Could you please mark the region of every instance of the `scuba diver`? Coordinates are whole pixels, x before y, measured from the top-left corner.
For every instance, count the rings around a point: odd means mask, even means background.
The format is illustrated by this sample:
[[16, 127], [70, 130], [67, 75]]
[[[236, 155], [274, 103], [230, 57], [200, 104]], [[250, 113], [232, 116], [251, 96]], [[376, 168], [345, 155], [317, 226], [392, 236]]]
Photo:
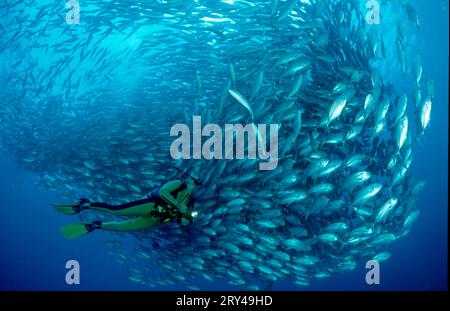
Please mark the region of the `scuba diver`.
[[118, 216], [134, 216], [133, 218], [118, 222], [114, 221], [110, 222], [95, 221], [91, 223], [80, 223], [72, 224], [62, 227], [61, 231], [66, 239], [79, 237], [98, 229], [126, 232], [153, 228], [161, 224], [167, 223], [175, 219], [180, 224], [184, 225], [192, 222], [197, 215], [197, 211], [191, 211], [194, 203], [194, 200], [191, 194], [195, 187], [202, 185], [201, 181], [178, 168], [174, 167], [181, 174], [182, 178], [163, 183], [149, 194], [143, 199], [126, 203], [119, 205], [112, 205], [100, 202], [91, 202], [90, 200], [83, 198], [76, 203], [67, 205], [57, 204], [52, 204], [55, 209], [60, 212], [65, 214], [72, 215], [77, 214], [83, 210], [90, 210], [106, 212]]

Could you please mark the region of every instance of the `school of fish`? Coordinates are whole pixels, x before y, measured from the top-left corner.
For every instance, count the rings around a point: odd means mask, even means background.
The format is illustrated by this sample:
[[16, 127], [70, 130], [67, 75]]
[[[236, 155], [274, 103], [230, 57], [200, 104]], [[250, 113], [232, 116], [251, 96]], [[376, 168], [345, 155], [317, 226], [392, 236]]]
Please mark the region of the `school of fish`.
[[[414, 200], [426, 184], [410, 175], [414, 149], [426, 136], [434, 99], [434, 84], [423, 69], [420, 56], [415, 54], [415, 38], [420, 31], [420, 20], [413, 6], [406, 0], [381, 1], [381, 25], [368, 24], [364, 0], [228, 0], [80, 1], [80, 24], [67, 24], [65, 3], [59, 1], [7, 0], [0, 3], [0, 143], [14, 155], [21, 168], [34, 172], [39, 176], [39, 184], [72, 202], [82, 197], [113, 203], [139, 199], [159, 184], [176, 176], [175, 165], [197, 173], [205, 184], [195, 192], [197, 216], [193, 224], [181, 226], [174, 222], [152, 230], [130, 233], [103, 233], [112, 257], [129, 267], [131, 281], [157, 288], [175, 284], [198, 290], [195, 280], [222, 281], [250, 290], [266, 289], [279, 280], [289, 280], [299, 286], [306, 286], [317, 279], [353, 269], [364, 260], [387, 260], [391, 255], [385, 247], [408, 233], [420, 212]], [[275, 170], [259, 171], [256, 160], [173, 160], [170, 156], [170, 127], [176, 123], [192, 124], [192, 115], [202, 116], [203, 123], [279, 124], [279, 163]], [[82, 220], [113, 219], [110, 215], [82, 212]]]

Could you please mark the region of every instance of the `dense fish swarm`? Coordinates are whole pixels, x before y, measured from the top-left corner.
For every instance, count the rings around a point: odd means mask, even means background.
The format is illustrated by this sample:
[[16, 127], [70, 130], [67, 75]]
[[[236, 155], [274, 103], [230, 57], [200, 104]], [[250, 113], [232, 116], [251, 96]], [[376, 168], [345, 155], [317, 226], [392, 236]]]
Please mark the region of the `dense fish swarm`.
[[[385, 249], [386, 245], [407, 234], [420, 212], [414, 208], [414, 198], [425, 184], [410, 177], [413, 148], [429, 124], [434, 93], [432, 80], [423, 81], [420, 57], [413, 55], [413, 40], [420, 29], [420, 22], [411, 3], [394, 0], [381, 2], [381, 25], [367, 24], [364, 1], [350, 0], [254, 0], [224, 0], [82, 1], [80, 25], [66, 24], [66, 7], [59, 1], [8, 1], [0, 3], [0, 138], [22, 167], [39, 175], [41, 185], [69, 200], [88, 197], [94, 200], [116, 203], [140, 198], [165, 179], [175, 177], [175, 171], [168, 166], [177, 165], [198, 172], [206, 184], [195, 193], [198, 216], [194, 224], [182, 227], [173, 222], [156, 229], [128, 234], [133, 239], [126, 239], [124, 234], [107, 233], [111, 254], [119, 261], [130, 266], [130, 280], [150, 286], [184, 284], [194, 290], [193, 279], [200, 277], [211, 281], [220, 279], [247, 289], [260, 289], [261, 285], [284, 279], [292, 280], [296, 285], [308, 285], [315, 278], [325, 278], [336, 272], [352, 270], [361, 259], [385, 260], [391, 256]], [[275, 170], [258, 171], [258, 160], [193, 160], [175, 161], [169, 156], [171, 126], [176, 123], [192, 124], [192, 115], [201, 115], [203, 123], [279, 123], [279, 164]], [[104, 215], [83, 212], [82, 219], [112, 219]], [[397, 87], [394, 79], [403, 80], [403, 87]]]

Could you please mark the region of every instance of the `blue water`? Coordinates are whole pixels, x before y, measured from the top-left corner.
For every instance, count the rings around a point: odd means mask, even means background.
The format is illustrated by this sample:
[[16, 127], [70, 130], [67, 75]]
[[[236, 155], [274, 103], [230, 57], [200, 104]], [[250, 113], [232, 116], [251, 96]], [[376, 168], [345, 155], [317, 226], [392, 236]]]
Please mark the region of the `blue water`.
[[[422, 30], [419, 35], [417, 44], [422, 58], [425, 75], [435, 79], [436, 96], [431, 117], [431, 125], [426, 135], [426, 140], [415, 149], [412, 175], [426, 181], [426, 189], [419, 194], [417, 204], [421, 211], [421, 215], [407, 236], [394, 242], [388, 249], [393, 256], [381, 264], [381, 285], [366, 285], [364, 262], [360, 262], [354, 271], [333, 275], [329, 278], [316, 280], [310, 286], [301, 289], [314, 290], [447, 290], [448, 236], [448, 59], [448, 29], [449, 12], [448, 1], [438, 0], [432, 2], [420, 1], [413, 1], [421, 18]], [[129, 281], [126, 266], [115, 262], [102, 244], [104, 233], [97, 233], [85, 238], [67, 241], [63, 239], [58, 230], [61, 225], [68, 223], [68, 217], [54, 212], [49, 203], [57, 200], [56, 194], [45, 190], [35, 185], [36, 176], [18, 169], [12, 156], [5, 149], [0, 149], [0, 244], [2, 248], [0, 259], [0, 289], [5, 290], [146, 290], [147, 288]], [[81, 284], [69, 286], [65, 282], [65, 262], [71, 259], [79, 260], [81, 270]], [[277, 282], [272, 289], [300, 289], [287, 282]], [[235, 289], [218, 281], [211, 289]], [[163, 289], [181, 289], [176, 287], [164, 287]]]

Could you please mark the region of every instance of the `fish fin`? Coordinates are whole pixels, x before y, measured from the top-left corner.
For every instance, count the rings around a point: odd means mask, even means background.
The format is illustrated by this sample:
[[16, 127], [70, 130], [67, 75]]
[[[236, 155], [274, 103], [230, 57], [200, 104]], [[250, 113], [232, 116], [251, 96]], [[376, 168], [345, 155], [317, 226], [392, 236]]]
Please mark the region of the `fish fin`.
[[[405, 159], [401, 152], [401, 150], [398, 150], [396, 154], [397, 158], [397, 160], [401, 162], [402, 166], [405, 161]], [[397, 163], [398, 165], [398, 162]]]
[[420, 147], [424, 146], [423, 145], [423, 140], [427, 139], [425, 137], [425, 133], [426, 132], [422, 131], [418, 133], [415, 139], [415, 142], [419, 144]]

